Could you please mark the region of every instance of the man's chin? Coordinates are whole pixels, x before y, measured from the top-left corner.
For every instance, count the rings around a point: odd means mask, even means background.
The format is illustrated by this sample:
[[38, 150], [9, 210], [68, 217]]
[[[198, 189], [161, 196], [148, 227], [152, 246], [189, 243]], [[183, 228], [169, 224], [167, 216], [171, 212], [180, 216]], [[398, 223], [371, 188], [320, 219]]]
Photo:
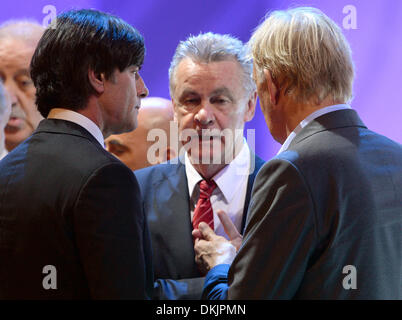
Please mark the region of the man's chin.
[[111, 128], [113, 129], [109, 130], [111, 131], [111, 135], [117, 135], [131, 132], [137, 128], [137, 123], [126, 123], [123, 125], [119, 124]]
[[15, 127], [6, 126], [5, 131], [4, 129], [5, 135], [5, 142], [6, 148], [9, 152], [29, 137], [33, 132], [34, 131], [24, 129], [20, 129]]
[[192, 161], [193, 164], [212, 165], [220, 165], [225, 164], [225, 159], [224, 155], [220, 152], [196, 152], [198, 151], [192, 152], [190, 150], [190, 157]]

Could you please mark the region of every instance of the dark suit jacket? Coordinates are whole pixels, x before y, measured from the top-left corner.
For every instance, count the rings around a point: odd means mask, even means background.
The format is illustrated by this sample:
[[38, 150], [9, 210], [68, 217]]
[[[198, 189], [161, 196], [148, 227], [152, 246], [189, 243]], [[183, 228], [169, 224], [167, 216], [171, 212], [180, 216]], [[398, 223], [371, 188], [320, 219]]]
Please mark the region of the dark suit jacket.
[[[199, 271], [195, 261], [189, 203], [189, 198], [186, 173], [184, 164], [179, 159], [173, 159], [179, 163], [173, 164], [169, 162], [135, 171], [142, 193], [144, 205], [144, 211], [147, 216], [152, 241], [154, 270], [154, 278], [156, 279], [154, 295], [154, 299], [200, 299], [204, 280]], [[253, 171], [249, 174], [244, 210], [242, 231], [245, 224], [247, 209], [255, 176], [264, 163], [262, 159], [252, 153], [251, 158], [255, 165]]]
[[[147, 223], [142, 210], [139, 187], [132, 171], [106, 151], [87, 130], [72, 122], [46, 119], [42, 121], [33, 135], [10, 153], [0, 163], [0, 299], [142, 299], [152, 295], [151, 251]], [[57, 289], [44, 289], [42, 282], [47, 275], [42, 269], [48, 265], [55, 266], [57, 273]]]
[[214, 267], [206, 277], [205, 296], [212, 298], [224, 297], [226, 290], [228, 299], [402, 299], [401, 275], [402, 265], [402, 146], [367, 129], [354, 110], [342, 110], [323, 115], [310, 123], [296, 136], [287, 150], [266, 163], [257, 176], [254, 186], [243, 244], [230, 268], [228, 278], [229, 289], [225, 288], [225, 265]]

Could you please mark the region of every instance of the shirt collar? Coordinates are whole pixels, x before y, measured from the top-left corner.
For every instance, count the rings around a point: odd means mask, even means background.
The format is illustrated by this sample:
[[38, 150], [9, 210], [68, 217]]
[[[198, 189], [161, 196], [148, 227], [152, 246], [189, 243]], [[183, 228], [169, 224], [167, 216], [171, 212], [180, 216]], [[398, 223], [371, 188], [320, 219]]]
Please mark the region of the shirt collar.
[[[243, 138], [243, 144], [240, 152], [233, 160], [212, 178], [215, 182], [225, 198], [229, 202], [232, 200], [236, 193], [242, 182], [241, 178], [245, 176], [248, 177], [250, 169], [250, 150], [246, 141]], [[203, 178], [196, 170], [193, 166], [186, 151], [185, 156], [185, 167], [188, 185], [188, 188], [190, 197], [193, 195], [195, 187]]]
[[347, 104], [336, 104], [338, 105], [334, 105], [322, 108], [314, 112], [309, 115], [296, 126], [296, 127], [289, 135], [278, 152], [277, 154], [279, 154], [284, 151], [286, 151], [291, 143], [298, 133], [312, 121], [317, 118], [325, 114], [336, 111], [341, 110], [347, 109], [351, 109], [351, 106]]
[[69, 121], [77, 124], [89, 131], [94, 138], [105, 148], [104, 142], [104, 138], [102, 133], [100, 129], [93, 121], [81, 114], [77, 112], [68, 109], [60, 108], [51, 109], [47, 118], [50, 119], [59, 119]]

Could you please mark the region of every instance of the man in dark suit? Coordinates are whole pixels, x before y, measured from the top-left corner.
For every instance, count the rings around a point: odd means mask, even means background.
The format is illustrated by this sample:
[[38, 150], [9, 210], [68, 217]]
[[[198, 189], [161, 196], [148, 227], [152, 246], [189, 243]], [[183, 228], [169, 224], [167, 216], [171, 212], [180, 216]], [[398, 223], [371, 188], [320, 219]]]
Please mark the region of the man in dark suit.
[[[401, 299], [402, 241], [402, 149], [401, 145], [367, 129], [356, 113], [346, 102], [351, 100], [354, 69], [349, 46], [338, 26], [322, 12], [313, 8], [297, 8], [285, 11], [273, 12], [256, 31], [250, 41], [254, 62], [254, 74], [263, 112], [272, 136], [283, 145], [277, 156], [262, 167], [255, 181], [244, 238], [237, 256], [227, 242], [202, 223], [194, 233], [198, 239], [196, 245], [197, 259], [202, 267], [209, 270], [206, 277], [204, 297], [214, 299]], [[234, 233], [232, 241], [238, 241], [240, 237]], [[215, 251], [224, 246], [232, 250]], [[229, 222], [226, 229], [232, 229]]]
[[[221, 210], [229, 211], [231, 220], [240, 233], [244, 228], [246, 213], [255, 176], [263, 162], [249, 147], [243, 136], [244, 124], [253, 118], [256, 104], [256, 92], [252, 77], [252, 62], [246, 57], [247, 51], [242, 42], [227, 35], [207, 33], [186, 40], [180, 43], [173, 58], [169, 72], [171, 93], [175, 117], [181, 140], [184, 144], [186, 152], [178, 152], [179, 157], [166, 163], [140, 170], [135, 172], [141, 188], [145, 212], [147, 216], [152, 240], [156, 299], [200, 299], [204, 280], [195, 263], [192, 233], [193, 226], [198, 219], [208, 222], [219, 235], [226, 235], [217, 213]], [[202, 187], [206, 182], [214, 185], [202, 204], [201, 194], [205, 194]]]
[[139, 187], [131, 170], [104, 149], [103, 141], [109, 134], [126, 132], [135, 129], [140, 101], [149, 93], [138, 71], [144, 59], [144, 45], [142, 36], [131, 26], [119, 18], [94, 10], [80, 10], [63, 13], [57, 19], [56, 25], [47, 29], [40, 41], [31, 61], [31, 75], [37, 90], [36, 99], [39, 111], [45, 118], [32, 136], [7, 155], [0, 164], [0, 299], [144, 299], [152, 296], [152, 279], [149, 235], [141, 204]]

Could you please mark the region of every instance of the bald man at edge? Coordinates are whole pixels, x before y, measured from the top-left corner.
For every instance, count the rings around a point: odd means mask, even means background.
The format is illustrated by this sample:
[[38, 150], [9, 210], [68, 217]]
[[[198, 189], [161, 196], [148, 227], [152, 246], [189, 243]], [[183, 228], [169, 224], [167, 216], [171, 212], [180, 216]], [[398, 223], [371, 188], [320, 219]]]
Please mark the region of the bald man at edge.
[[[112, 135], [105, 140], [107, 150], [114, 155], [124, 163], [132, 170], [136, 170], [167, 161], [176, 156], [177, 151], [169, 146], [170, 138], [170, 121], [173, 121], [173, 107], [171, 101], [167, 99], [156, 97], [146, 97], [141, 102], [141, 106], [138, 113], [138, 127], [134, 130], [130, 132], [117, 135]], [[155, 143], [154, 139], [148, 138], [148, 135], [153, 129], [162, 130], [166, 133], [166, 144], [164, 150], [158, 150], [157, 154], [148, 155], [148, 149]]]

